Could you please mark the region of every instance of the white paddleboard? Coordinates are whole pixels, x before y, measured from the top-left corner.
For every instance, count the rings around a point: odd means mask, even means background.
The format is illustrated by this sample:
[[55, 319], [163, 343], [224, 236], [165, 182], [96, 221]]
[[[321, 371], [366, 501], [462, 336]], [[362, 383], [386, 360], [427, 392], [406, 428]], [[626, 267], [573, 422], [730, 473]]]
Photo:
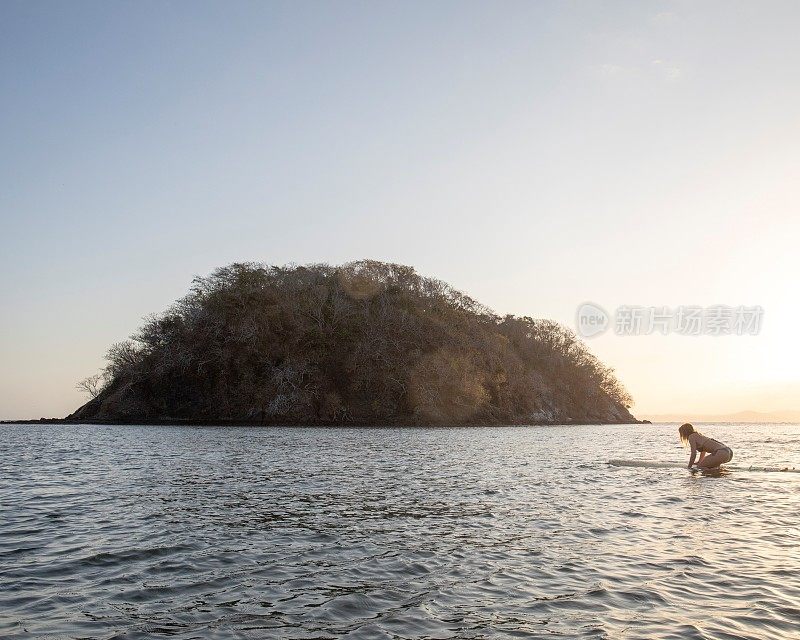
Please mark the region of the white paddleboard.
[[[680, 468], [687, 469], [686, 464], [675, 462], [664, 462], [641, 460], [630, 460], [614, 459], [609, 461], [609, 465], [621, 467], [660, 468]], [[724, 469], [739, 471], [772, 472], [800, 473], [800, 469], [790, 467], [748, 466], [750, 467], [724, 465]], [[702, 470], [697, 467], [692, 467], [691, 470]]]

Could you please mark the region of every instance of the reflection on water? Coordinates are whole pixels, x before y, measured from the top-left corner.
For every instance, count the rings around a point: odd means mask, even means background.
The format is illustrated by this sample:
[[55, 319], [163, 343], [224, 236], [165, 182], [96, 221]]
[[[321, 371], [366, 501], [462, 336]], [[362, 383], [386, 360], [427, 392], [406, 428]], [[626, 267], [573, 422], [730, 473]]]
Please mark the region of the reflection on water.
[[[0, 463], [0, 637], [179, 638], [487, 638], [552, 636], [650, 638], [797, 638], [800, 615], [800, 477], [796, 474], [732, 473], [710, 478], [680, 469], [616, 468], [604, 463], [613, 457], [684, 460], [675, 428], [655, 425], [434, 429], [317, 429], [54, 426], [0, 426], [3, 448]], [[738, 464], [800, 466], [800, 426], [714, 425], [704, 430], [735, 448]]]

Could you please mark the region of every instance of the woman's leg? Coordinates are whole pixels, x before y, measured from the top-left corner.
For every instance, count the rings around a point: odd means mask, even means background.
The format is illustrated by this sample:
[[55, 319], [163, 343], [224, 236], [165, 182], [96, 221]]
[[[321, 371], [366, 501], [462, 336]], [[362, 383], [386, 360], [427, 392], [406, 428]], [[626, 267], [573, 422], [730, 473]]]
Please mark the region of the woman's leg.
[[722, 449], [714, 453], [707, 455], [702, 461], [697, 463], [697, 466], [701, 468], [712, 468], [719, 467], [723, 463], [727, 462], [729, 455], [727, 449]]

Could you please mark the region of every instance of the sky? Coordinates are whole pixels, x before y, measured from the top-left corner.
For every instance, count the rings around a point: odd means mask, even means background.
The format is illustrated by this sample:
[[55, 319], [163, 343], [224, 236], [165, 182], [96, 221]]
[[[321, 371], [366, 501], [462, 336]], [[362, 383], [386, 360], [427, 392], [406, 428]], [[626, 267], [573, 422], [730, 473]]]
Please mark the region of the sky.
[[577, 306], [588, 301], [611, 311], [621, 306], [759, 305], [764, 309], [759, 335], [618, 335], [612, 330], [585, 341], [617, 374], [634, 397], [634, 415], [683, 412], [691, 414], [800, 409], [798, 266], [800, 175], [800, 4], [793, 2], [130, 2], [4, 2], [0, 14], [0, 419], [65, 416], [86, 400], [74, 384], [102, 367], [108, 347], [133, 333], [146, 315], [162, 310], [188, 290], [192, 277], [236, 261], [337, 264], [365, 257], [413, 265], [420, 273], [441, 278], [499, 312], [555, 319], [574, 329]]

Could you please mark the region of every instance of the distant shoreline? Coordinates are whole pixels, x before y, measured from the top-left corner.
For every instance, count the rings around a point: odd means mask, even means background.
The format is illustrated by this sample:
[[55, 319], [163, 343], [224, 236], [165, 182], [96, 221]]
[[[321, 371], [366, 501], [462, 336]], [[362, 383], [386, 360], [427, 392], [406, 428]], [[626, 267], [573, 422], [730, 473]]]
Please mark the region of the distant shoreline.
[[[628, 425], [637, 424], [647, 425], [678, 424], [688, 421], [684, 418], [662, 419], [654, 420], [644, 419], [633, 422], [513, 422], [467, 422], [430, 424], [426, 423], [373, 421], [355, 422], [291, 421], [287, 420], [270, 422], [218, 420], [103, 420], [81, 420], [62, 418], [40, 418], [38, 419], [0, 420], [0, 426], [18, 424], [22, 425], [45, 424], [77, 425], [142, 426], [236, 426], [259, 427], [384, 427], [389, 428], [476, 427], [534, 426]], [[690, 419], [693, 424], [740, 424], [744, 425], [763, 424], [800, 424], [800, 420], [763, 420]]]
[[182, 420], [178, 419], [164, 420], [81, 420], [62, 418], [41, 418], [39, 419], [13, 420], [0, 420], [0, 425], [25, 424], [99, 425], [120, 426], [132, 425], [147, 426], [239, 426], [262, 427], [402, 427], [418, 428], [439, 427], [492, 427], [515, 426], [559, 426], [647, 424], [647, 421], [621, 422], [529, 422], [509, 423], [473, 422], [441, 423], [432, 424], [403, 421], [394, 422], [378, 421], [344, 422], [278, 421], [270, 422], [219, 420]]
[[742, 423], [800, 423], [800, 411], [788, 410], [762, 412], [747, 410], [725, 414], [697, 414], [692, 412], [655, 414], [645, 414], [645, 418], [653, 422], [672, 422], [709, 423], [713, 422]]

